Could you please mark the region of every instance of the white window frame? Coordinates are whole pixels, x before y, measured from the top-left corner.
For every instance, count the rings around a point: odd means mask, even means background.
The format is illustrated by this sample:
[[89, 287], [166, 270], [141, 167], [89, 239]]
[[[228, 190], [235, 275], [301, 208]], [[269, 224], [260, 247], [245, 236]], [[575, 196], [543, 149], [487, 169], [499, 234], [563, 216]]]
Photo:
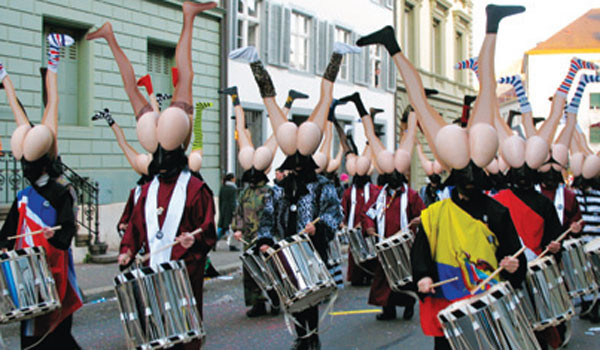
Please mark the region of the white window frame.
[[[334, 42], [342, 42], [348, 44], [352, 44], [351, 39], [351, 31], [346, 29], [342, 27], [336, 26], [335, 29], [335, 38]], [[350, 81], [350, 55], [345, 55], [341, 65], [339, 74], [338, 79], [342, 81]]]
[[[306, 72], [310, 71], [311, 43], [311, 30], [313, 18], [312, 17], [297, 11], [291, 11], [290, 30], [290, 56], [289, 63], [290, 67], [296, 70]], [[298, 28], [300, 27], [298, 19], [303, 19], [302, 23], [305, 24], [304, 28]], [[304, 57], [302, 57], [301, 45], [304, 45]], [[304, 67], [301, 60], [303, 60]]]
[[238, 2], [238, 11], [236, 15], [237, 27], [238, 32], [235, 33], [236, 43], [235, 41], [236, 48], [245, 47], [250, 45], [249, 34], [250, 23], [256, 25], [257, 29], [255, 33], [256, 36], [254, 46], [258, 49], [260, 46], [260, 17], [262, 2], [256, 0], [255, 5], [254, 16], [250, 14], [250, 10], [246, 2], [239, 0], [234, 0]]

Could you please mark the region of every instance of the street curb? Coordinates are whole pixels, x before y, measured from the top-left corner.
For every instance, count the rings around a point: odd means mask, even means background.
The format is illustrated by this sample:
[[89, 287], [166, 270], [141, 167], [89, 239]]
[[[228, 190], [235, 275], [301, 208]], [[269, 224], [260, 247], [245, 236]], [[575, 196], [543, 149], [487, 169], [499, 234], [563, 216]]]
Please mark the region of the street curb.
[[[111, 286], [105, 286], [87, 289], [87, 290], [81, 290], [84, 304], [93, 301], [103, 298], [111, 298], [115, 296], [114, 286], [110, 285]], [[240, 262], [233, 263], [226, 265], [222, 267], [216, 268], [218, 272], [222, 275], [228, 275], [236, 272], [241, 269], [242, 265], [240, 260]]]

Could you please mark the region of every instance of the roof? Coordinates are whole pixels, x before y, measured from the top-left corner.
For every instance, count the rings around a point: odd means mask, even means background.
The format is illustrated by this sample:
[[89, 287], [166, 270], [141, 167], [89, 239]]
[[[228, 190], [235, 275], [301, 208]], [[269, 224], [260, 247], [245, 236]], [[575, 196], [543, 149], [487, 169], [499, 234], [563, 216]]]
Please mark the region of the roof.
[[526, 52], [527, 55], [544, 54], [577, 53], [600, 53], [600, 7], [589, 11], [556, 33], [545, 41], [538, 43], [536, 47]]

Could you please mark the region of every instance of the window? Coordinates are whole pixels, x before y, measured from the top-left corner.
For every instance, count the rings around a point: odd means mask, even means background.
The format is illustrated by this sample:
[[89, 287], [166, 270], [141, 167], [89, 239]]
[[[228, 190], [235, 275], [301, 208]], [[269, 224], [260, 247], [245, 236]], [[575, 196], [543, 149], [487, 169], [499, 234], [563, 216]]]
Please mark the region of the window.
[[311, 18], [296, 12], [292, 12], [291, 17], [291, 34], [290, 57], [290, 66], [295, 69], [308, 72], [309, 64], [310, 31]]
[[442, 40], [442, 21], [436, 18], [433, 18], [432, 23], [432, 36], [431, 41], [432, 47], [431, 68], [434, 73], [438, 74], [442, 74], [443, 63]]
[[75, 43], [69, 47], [65, 48], [61, 48], [59, 66], [57, 78], [58, 90], [60, 101], [58, 111], [58, 116], [59, 124], [64, 125], [79, 125], [79, 116], [87, 114], [85, 110], [86, 105], [83, 92], [80, 97], [80, 92], [85, 89], [83, 82], [85, 80], [79, 70], [81, 62], [81, 50], [80, 48], [82, 35], [82, 31], [51, 24], [45, 24], [44, 31], [43, 66], [47, 66], [47, 58], [48, 44], [47, 37], [49, 33], [61, 33], [69, 35], [75, 39]]
[[590, 109], [600, 109], [600, 93], [590, 93]]
[[403, 48], [406, 52], [410, 61], [416, 64], [416, 42], [415, 35], [416, 31], [415, 10], [414, 5], [406, 2], [404, 8], [402, 20], [402, 34]]
[[[335, 42], [342, 42], [347, 44], [351, 44], [351, 33], [344, 29], [338, 27], [335, 30]], [[344, 55], [344, 59], [343, 59], [338, 78], [345, 81], [349, 80], [349, 72], [350, 74], [349, 67], [350, 67], [349, 60], [351, 55]]]
[[174, 66], [174, 49], [149, 43], [147, 49], [147, 71], [151, 76], [154, 90], [156, 94], [161, 93], [173, 93], [171, 74], [171, 67]]
[[[464, 36], [462, 32], [458, 31], [455, 34], [455, 43], [454, 47], [455, 53], [455, 62], [462, 62], [465, 58]], [[455, 69], [454, 72], [456, 81], [461, 83], [465, 83], [465, 76], [466, 70], [461, 70]]]
[[388, 8], [392, 9], [394, 5], [394, 0], [385, 0], [385, 4]]
[[261, 3], [257, 1], [246, 1], [238, 0], [237, 14], [236, 48], [248, 46], [254, 46], [258, 48], [259, 44], [259, 16]]
[[372, 75], [370, 82], [372, 86], [377, 88], [381, 87], [381, 83], [382, 73], [381, 75], [382, 67], [382, 50], [381, 45], [370, 46], [370, 62], [371, 66], [370, 71]]

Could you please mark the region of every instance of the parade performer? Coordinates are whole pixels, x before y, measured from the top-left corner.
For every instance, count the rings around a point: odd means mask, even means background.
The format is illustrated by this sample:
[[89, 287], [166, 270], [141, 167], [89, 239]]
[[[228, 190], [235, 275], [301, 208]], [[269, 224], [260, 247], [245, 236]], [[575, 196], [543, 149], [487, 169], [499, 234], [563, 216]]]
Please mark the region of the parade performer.
[[[411, 254], [413, 278], [417, 283], [420, 293], [426, 296], [420, 306], [422, 327], [425, 334], [436, 337], [434, 346], [439, 349], [450, 349], [448, 344], [436, 315], [453, 301], [469, 296], [469, 290], [479, 282], [478, 276], [462, 273], [470, 268], [476, 268], [475, 262], [481, 259], [489, 263], [478, 272], [490, 273], [500, 265], [508, 271], [501, 277], [508, 278], [517, 286], [522, 282], [525, 272], [525, 260], [509, 257], [520, 248], [518, 237], [512, 224], [508, 210], [483, 194], [480, 180], [486, 177], [482, 169], [490, 163], [496, 154], [498, 143], [493, 123], [497, 107], [496, 84], [494, 74], [494, 56], [496, 36], [500, 20], [504, 17], [524, 11], [523, 7], [489, 5], [486, 9], [487, 18], [486, 35], [479, 57], [479, 73], [480, 89], [476, 104], [466, 130], [456, 125], [448, 125], [427, 102], [419, 73], [400, 50], [392, 27], [387, 27], [358, 40], [357, 45], [383, 44], [391, 55], [406, 85], [410, 103], [414, 107], [432, 152], [452, 171], [450, 176], [456, 187], [452, 192], [452, 197], [433, 204], [421, 213], [421, 221]], [[457, 281], [444, 285], [431, 297], [433, 280], [441, 280], [458, 276]]]
[[[171, 106], [163, 111], [158, 121], [157, 131], [151, 128], [148, 132], [152, 135], [140, 135], [140, 141], [155, 138], [157, 142], [151, 166], [159, 174], [151, 182], [143, 186], [141, 195], [133, 211], [130, 223], [122, 239], [118, 261], [120, 265], [128, 265], [137, 251], [143, 246], [151, 254], [149, 262], [151, 266], [173, 260], [184, 259], [200, 315], [202, 315], [202, 303], [205, 260], [210, 249], [216, 242], [216, 232], [214, 218], [215, 210], [212, 193], [205, 183], [191, 174], [187, 169], [188, 160], [184, 151], [190, 131], [189, 118], [192, 100], [192, 81], [193, 75], [191, 55], [191, 43], [194, 18], [201, 12], [216, 7], [215, 2], [202, 3], [184, 2], [183, 7], [183, 27], [175, 55], [179, 75]], [[115, 38], [105, 25], [97, 32], [90, 34], [90, 38], [100, 37]], [[184, 344], [184, 348], [199, 348], [199, 341]], [[153, 254], [174, 241], [180, 242], [172, 247]], [[169, 133], [165, 134], [163, 117], [167, 122]], [[189, 233], [198, 229], [203, 230], [195, 235]]]
[[419, 194], [426, 208], [433, 203], [444, 199], [449, 198], [449, 190], [442, 182], [441, 174], [444, 170], [441, 165], [437, 160], [431, 161], [428, 159], [424, 152], [421, 144], [417, 140], [417, 151], [421, 165], [424, 170], [428, 180], [427, 184], [421, 187]]
[[[45, 77], [45, 82], [48, 98], [41, 124], [33, 127], [19, 104], [11, 81], [0, 63], [0, 76], [18, 127], [13, 133], [11, 140], [11, 148], [15, 157], [21, 161], [24, 177], [32, 184], [20, 191], [13, 203], [0, 233], [0, 247], [4, 249], [18, 249], [36, 246], [44, 247], [51, 272], [56, 283], [61, 308], [48, 314], [21, 322], [21, 347], [40, 349], [81, 349], [71, 334], [73, 313], [82, 306], [82, 299], [74, 271], [74, 266], [70, 248], [71, 242], [77, 231], [75, 220], [76, 196], [72, 187], [59, 177], [61, 172], [56, 168], [58, 120], [58, 106], [59, 102], [57, 76], [61, 48], [71, 46], [75, 41], [65, 34], [52, 34], [48, 35], [48, 70]], [[43, 229], [43, 234], [23, 237], [14, 240], [6, 240], [9, 236], [36, 231]], [[50, 227], [60, 225], [61, 229], [53, 232]]]

